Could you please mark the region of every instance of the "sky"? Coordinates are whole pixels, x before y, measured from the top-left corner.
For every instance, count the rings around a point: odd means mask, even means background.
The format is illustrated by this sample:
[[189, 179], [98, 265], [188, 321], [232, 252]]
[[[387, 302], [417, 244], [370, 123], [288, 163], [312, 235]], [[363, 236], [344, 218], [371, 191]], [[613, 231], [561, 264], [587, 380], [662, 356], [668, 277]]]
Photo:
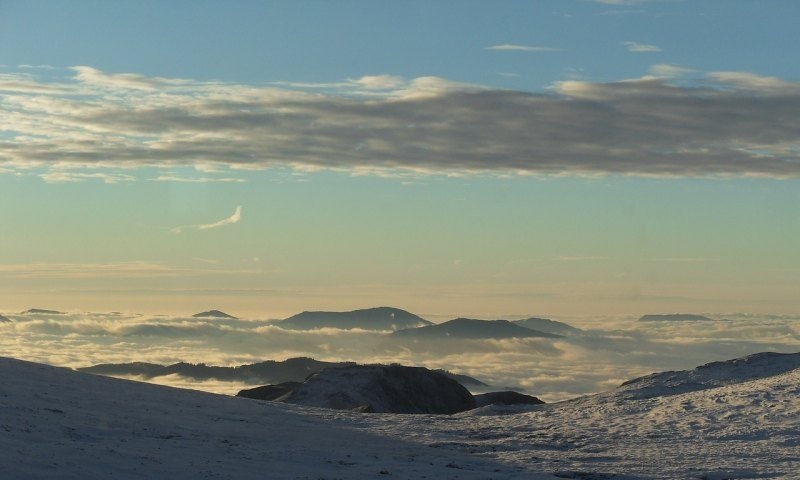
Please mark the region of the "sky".
[[430, 316], [583, 315], [700, 312], [800, 313], [800, 73], [795, 61], [800, 4], [794, 1], [563, 0], [528, 2], [213, 2], [0, 1], [0, 313], [36, 308], [181, 314], [214, 308], [256, 318], [276, 318], [304, 310], [342, 310], [387, 304]]

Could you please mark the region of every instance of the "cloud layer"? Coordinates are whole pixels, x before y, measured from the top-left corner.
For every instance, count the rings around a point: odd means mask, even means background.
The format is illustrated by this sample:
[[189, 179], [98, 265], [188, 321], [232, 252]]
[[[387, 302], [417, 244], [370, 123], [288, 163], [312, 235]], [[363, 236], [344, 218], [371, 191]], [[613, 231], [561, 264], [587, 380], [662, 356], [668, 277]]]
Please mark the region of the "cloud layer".
[[[732, 358], [767, 350], [789, 352], [800, 350], [800, 317], [746, 315], [732, 316], [712, 322], [638, 322], [633, 318], [575, 319], [569, 322], [585, 329], [583, 333], [555, 340], [541, 339], [398, 341], [383, 332], [329, 329], [310, 331], [285, 330], [268, 320], [203, 319], [125, 314], [80, 313], [63, 315], [26, 315], [3, 312], [12, 321], [0, 323], [0, 350], [7, 356], [71, 367], [139, 361], [167, 364], [183, 361], [227, 366], [300, 356], [309, 356], [322, 360], [390, 363], [394, 362], [445, 369], [474, 376], [498, 388], [511, 387], [526, 390], [549, 401], [611, 388], [628, 379], [656, 371], [690, 368], [707, 362]], [[179, 378], [160, 380], [182, 386], [232, 393], [242, 384], [212, 386]]]
[[385, 74], [324, 85], [253, 86], [107, 73], [88, 67], [75, 67], [70, 75], [44, 80], [26, 72], [0, 74], [0, 168], [45, 167], [50, 181], [79, 181], [90, 177], [113, 183], [130, 180], [124, 174], [96, 176], [75, 169], [124, 168], [147, 166], [216, 165], [247, 169], [283, 166], [305, 169], [325, 168], [361, 172], [467, 173], [472, 172], [572, 175], [741, 176], [800, 177], [800, 83], [743, 72], [714, 72], [689, 82], [685, 79], [653, 76], [608, 83], [567, 81], [556, 84], [546, 93], [495, 90], [434, 77], [407, 80]]

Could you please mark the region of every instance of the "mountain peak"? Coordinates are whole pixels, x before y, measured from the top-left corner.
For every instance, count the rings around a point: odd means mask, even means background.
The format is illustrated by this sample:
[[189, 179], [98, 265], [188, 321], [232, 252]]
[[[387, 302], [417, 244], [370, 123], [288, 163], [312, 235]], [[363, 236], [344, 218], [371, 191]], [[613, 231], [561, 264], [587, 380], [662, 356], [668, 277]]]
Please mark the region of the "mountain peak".
[[210, 310], [208, 311], [202, 312], [192, 315], [192, 317], [197, 318], [204, 318], [208, 317], [213, 318], [221, 318], [234, 319], [238, 318], [218, 310]]

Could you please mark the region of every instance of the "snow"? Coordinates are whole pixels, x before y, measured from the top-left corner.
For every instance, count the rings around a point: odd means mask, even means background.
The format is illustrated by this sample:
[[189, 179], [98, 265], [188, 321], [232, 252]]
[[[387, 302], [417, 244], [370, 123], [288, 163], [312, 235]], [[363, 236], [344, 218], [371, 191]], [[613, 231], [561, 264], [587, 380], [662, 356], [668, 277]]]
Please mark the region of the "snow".
[[[789, 368], [794, 357], [762, 356], [748, 362], [729, 362], [709, 367], [713, 374], [702, 389], [673, 394], [672, 385], [651, 383], [661, 389], [660, 395], [635, 396], [629, 385], [604, 393], [549, 405], [487, 407], [453, 416], [360, 414], [236, 398], [96, 376], [9, 359], [0, 359], [0, 478], [310, 478], [403, 478], [528, 479], [561, 478], [589, 479], [651, 478], [655, 479], [800, 478], [800, 368]], [[671, 372], [672, 377], [691, 378], [691, 372]]]

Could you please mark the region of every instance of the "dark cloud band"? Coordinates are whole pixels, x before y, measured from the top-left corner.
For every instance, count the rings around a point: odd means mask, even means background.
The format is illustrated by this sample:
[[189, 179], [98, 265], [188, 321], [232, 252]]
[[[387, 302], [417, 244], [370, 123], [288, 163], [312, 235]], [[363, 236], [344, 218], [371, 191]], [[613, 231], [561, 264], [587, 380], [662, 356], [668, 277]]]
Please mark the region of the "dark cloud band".
[[26, 76], [1, 78], [0, 162], [24, 166], [35, 165], [75, 167], [181, 165], [210, 162], [250, 168], [277, 166], [428, 172], [491, 172], [564, 175], [735, 176], [800, 177], [800, 84], [742, 73], [710, 74], [702, 85], [682, 85], [655, 77], [611, 83], [563, 82], [545, 94], [492, 90], [432, 78], [392, 84], [391, 89], [366, 91], [355, 80], [334, 91], [311, 93], [288, 89], [202, 83], [127, 75], [110, 75], [83, 67], [77, 76], [60, 82], [42, 82]]

